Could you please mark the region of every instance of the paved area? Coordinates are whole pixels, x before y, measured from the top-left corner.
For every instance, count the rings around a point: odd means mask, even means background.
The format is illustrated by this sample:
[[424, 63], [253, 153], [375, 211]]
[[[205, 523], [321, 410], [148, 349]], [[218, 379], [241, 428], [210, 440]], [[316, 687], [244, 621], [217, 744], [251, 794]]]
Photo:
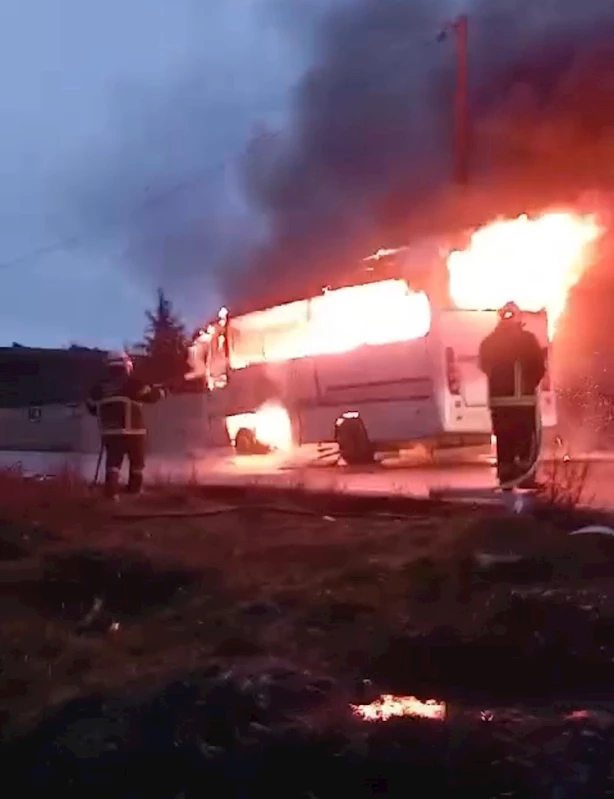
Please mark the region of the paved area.
[[[276, 455], [239, 457], [226, 450], [192, 453], [188, 456], [151, 456], [148, 463], [148, 480], [194, 481], [204, 484], [259, 484], [377, 495], [409, 495], [424, 497], [432, 490], [445, 488], [474, 490], [495, 488], [494, 474], [489, 457], [469, 453], [451, 452], [442, 454], [433, 462], [418, 454], [389, 459], [366, 468], [346, 467], [335, 464], [334, 459], [319, 459], [316, 449], [299, 452], [291, 457]], [[66, 467], [76, 469], [92, 480], [96, 469], [97, 455], [0, 452], [0, 466], [19, 464], [29, 474], [54, 474]], [[576, 461], [589, 462], [589, 467], [583, 501], [599, 507], [614, 507], [614, 452], [594, 452], [578, 457]]]

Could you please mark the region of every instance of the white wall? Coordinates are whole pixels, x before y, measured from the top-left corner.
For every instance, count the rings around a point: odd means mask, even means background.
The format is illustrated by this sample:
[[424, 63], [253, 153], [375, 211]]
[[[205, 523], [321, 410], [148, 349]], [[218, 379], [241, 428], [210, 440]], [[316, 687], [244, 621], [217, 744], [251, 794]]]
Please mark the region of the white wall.
[[62, 405], [49, 405], [38, 409], [20, 408], [0, 409], [0, 449], [27, 451], [31, 450], [44, 451], [74, 451], [80, 447], [80, 422], [77, 409]]
[[[98, 451], [100, 443], [96, 418], [90, 416], [84, 406], [73, 408], [66, 406], [43, 406], [40, 410], [40, 419], [34, 421], [29, 417], [29, 408], [0, 409], [0, 450], [43, 451], [56, 451], [94, 453]], [[163, 455], [193, 455], [211, 446], [205, 395], [181, 395], [170, 397], [153, 406], [146, 407], [145, 413], [148, 430], [148, 448], [150, 452]]]
[[[191, 456], [207, 448], [211, 445], [205, 395], [178, 395], [169, 397], [152, 406], [145, 406], [145, 418], [148, 431], [148, 451], [155, 454], [166, 455], [182, 455]], [[97, 421], [84, 410], [80, 422], [79, 441], [80, 451], [85, 452], [98, 451], [99, 439]]]
[[148, 433], [148, 451], [158, 454], [195, 454], [211, 446], [211, 439], [207, 414], [206, 395], [194, 394], [171, 396], [153, 406], [145, 406], [145, 416]]

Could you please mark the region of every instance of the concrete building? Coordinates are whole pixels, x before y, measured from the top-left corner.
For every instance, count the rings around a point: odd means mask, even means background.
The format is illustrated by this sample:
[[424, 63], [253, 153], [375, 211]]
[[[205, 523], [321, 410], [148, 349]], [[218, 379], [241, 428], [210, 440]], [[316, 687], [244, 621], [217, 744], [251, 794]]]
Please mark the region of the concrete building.
[[[74, 348], [64, 350], [42, 349], [15, 346], [0, 349], [0, 450], [21, 451], [92, 453], [99, 451], [100, 442], [96, 420], [86, 410], [84, 402], [91, 385], [98, 379], [103, 369], [105, 355], [103, 351]], [[146, 408], [149, 450], [155, 454], [195, 455], [207, 447], [210, 440], [205, 393], [173, 395], [155, 406]]]
[[76, 347], [62, 350], [30, 348], [16, 345], [9, 348], [0, 348], [0, 450], [31, 450], [65, 452], [81, 450], [83, 403], [89, 386], [101, 372], [105, 352]]

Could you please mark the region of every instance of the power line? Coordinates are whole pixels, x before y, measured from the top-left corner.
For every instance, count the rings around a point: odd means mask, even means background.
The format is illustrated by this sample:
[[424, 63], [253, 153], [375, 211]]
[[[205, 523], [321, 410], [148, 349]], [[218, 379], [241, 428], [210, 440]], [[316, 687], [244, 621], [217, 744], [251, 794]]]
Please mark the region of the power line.
[[[144, 212], [151, 211], [162, 202], [166, 201], [171, 197], [192, 187], [226, 167], [226, 162], [221, 162], [198, 174], [162, 191], [147, 197], [127, 213], [110, 220], [105, 225], [105, 232], [116, 225], [121, 224]], [[53, 242], [30, 250], [4, 262], [0, 262], [0, 270], [9, 269], [30, 261], [36, 261], [55, 252], [67, 251], [78, 245], [83, 244], [99, 237], [100, 233], [96, 235], [75, 235], [68, 237], [64, 237]]]
[[[174, 195], [200, 182], [217, 171], [225, 168], [227, 162], [220, 162], [205, 171], [172, 187], [146, 199], [132, 210], [125, 218], [119, 217], [107, 223], [106, 227], [110, 228], [147, 210]], [[72, 236], [67, 238], [58, 239], [54, 242], [34, 249], [6, 261], [0, 263], [0, 270], [9, 269], [24, 263], [37, 260], [53, 253], [67, 251], [73, 247], [91, 240], [97, 236]], [[441, 30], [429, 33], [421, 43], [431, 46], [444, 40], [447, 34], [454, 23], [443, 23]]]

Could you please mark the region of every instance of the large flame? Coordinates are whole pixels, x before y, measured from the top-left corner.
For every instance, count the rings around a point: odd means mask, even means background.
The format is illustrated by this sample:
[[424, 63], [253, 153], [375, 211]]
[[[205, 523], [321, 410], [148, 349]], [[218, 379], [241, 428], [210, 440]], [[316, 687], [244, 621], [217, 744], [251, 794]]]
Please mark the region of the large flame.
[[226, 417], [225, 421], [228, 434], [231, 441], [236, 439], [239, 430], [244, 429], [251, 431], [254, 435], [258, 443], [277, 451], [288, 452], [292, 449], [293, 444], [292, 427], [290, 417], [286, 408], [280, 403], [271, 401], [264, 404], [254, 412], [243, 413]]
[[511, 300], [527, 312], [547, 309], [551, 334], [564, 308], [568, 292], [578, 281], [590, 262], [592, 245], [603, 231], [593, 216], [560, 211], [545, 213], [531, 219], [525, 214], [514, 219], [498, 220], [474, 232], [466, 250], [452, 252], [448, 258], [450, 296], [458, 307], [472, 309], [498, 309]]
[[431, 308], [427, 296], [421, 292], [413, 292], [402, 280], [386, 280], [329, 291], [312, 301], [310, 336], [306, 342], [307, 354], [336, 353], [346, 352], [363, 345], [378, 345], [420, 338], [428, 333], [431, 321]]
[[290, 451], [292, 447], [292, 429], [290, 417], [285, 407], [279, 403], [269, 402], [260, 407], [255, 413], [255, 433], [258, 441], [265, 445], [277, 450]]
[[389, 694], [384, 694], [370, 704], [351, 705], [351, 709], [354, 714], [366, 721], [386, 721], [394, 717], [410, 717], [437, 720], [446, 720], [446, 703], [433, 700], [421, 700], [413, 696], [397, 696]]
[[412, 291], [404, 280], [387, 280], [328, 291], [317, 297], [271, 308], [236, 318], [233, 322], [234, 335], [231, 356], [231, 367], [238, 369], [263, 361], [270, 363], [323, 354], [336, 354], [348, 352], [359, 347], [411, 340], [425, 336], [429, 332], [431, 321], [431, 306], [425, 293]]

